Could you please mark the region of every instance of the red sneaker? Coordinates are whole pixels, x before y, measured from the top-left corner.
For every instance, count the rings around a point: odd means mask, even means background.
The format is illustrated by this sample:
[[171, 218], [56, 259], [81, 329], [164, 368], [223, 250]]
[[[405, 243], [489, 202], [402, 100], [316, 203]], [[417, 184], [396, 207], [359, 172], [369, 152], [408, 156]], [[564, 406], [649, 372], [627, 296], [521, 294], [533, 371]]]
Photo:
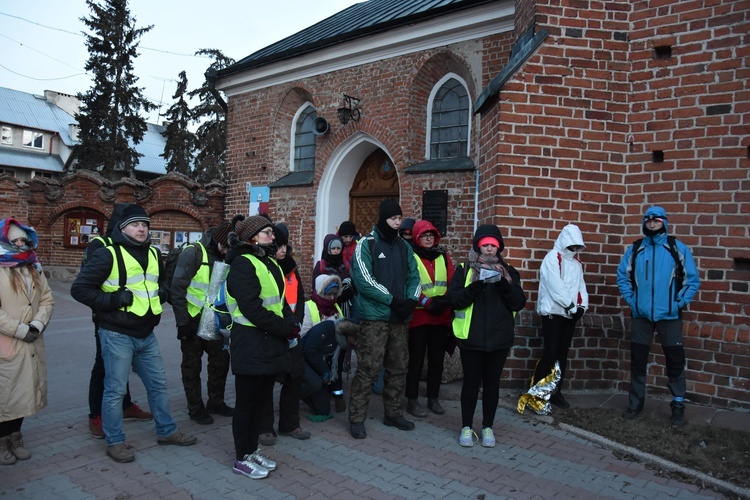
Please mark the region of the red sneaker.
[[152, 420], [152, 413], [142, 410], [137, 404], [133, 403], [129, 407], [123, 411], [123, 421], [133, 421], [135, 420], [142, 421]]
[[101, 416], [98, 416], [89, 418], [89, 431], [94, 438], [98, 439], [103, 439], [105, 436], [103, 432]]

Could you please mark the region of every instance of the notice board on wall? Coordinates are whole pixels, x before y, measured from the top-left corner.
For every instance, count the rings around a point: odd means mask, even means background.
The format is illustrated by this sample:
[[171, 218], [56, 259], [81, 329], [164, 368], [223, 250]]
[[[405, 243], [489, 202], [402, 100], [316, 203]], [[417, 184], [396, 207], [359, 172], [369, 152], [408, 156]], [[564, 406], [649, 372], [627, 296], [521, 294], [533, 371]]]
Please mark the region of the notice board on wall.
[[442, 236], [447, 235], [447, 227], [448, 221], [447, 217], [448, 199], [448, 190], [428, 190], [423, 192], [422, 199], [422, 219], [429, 221], [439, 230]]

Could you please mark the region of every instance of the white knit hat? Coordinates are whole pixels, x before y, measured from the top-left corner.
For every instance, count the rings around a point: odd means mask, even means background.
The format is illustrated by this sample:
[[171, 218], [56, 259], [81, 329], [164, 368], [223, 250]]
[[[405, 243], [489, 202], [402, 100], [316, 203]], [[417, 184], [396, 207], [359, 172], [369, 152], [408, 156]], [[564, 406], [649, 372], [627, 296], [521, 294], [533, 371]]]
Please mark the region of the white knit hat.
[[28, 234], [21, 228], [15, 224], [10, 223], [8, 230], [8, 240], [11, 242], [16, 239], [21, 238], [28, 239]]

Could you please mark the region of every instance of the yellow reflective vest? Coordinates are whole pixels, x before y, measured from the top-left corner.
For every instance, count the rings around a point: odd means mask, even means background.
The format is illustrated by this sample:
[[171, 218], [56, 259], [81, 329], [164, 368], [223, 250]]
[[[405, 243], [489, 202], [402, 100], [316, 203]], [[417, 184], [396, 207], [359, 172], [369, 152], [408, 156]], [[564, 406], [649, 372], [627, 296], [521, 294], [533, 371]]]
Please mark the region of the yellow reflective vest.
[[[283, 300], [285, 289], [280, 290], [277, 283], [272, 274], [263, 262], [255, 256], [248, 254], [243, 254], [241, 257], [247, 258], [253, 265], [256, 271], [256, 275], [260, 281], [261, 289], [260, 297], [264, 308], [277, 315], [283, 318]], [[233, 323], [238, 323], [245, 326], [254, 327], [256, 326], [243, 315], [238, 306], [236, 300], [227, 289], [226, 298], [227, 307], [232, 316]], [[277, 266], [282, 277], [283, 273], [274, 259], [269, 259], [272, 265]]]
[[415, 253], [414, 257], [416, 261], [420, 277], [422, 292], [425, 296], [430, 297], [441, 296], [446, 294], [448, 286], [447, 279], [447, 269], [446, 260], [444, 255], [440, 255], [434, 260], [435, 266], [435, 281], [433, 282], [426, 267], [420, 258]]
[[[147, 268], [145, 272], [139, 262], [128, 252], [122, 248], [120, 248], [124, 265], [124, 271], [126, 275], [125, 287], [132, 292], [134, 300], [131, 306], [120, 308], [120, 310], [142, 317], [148, 313], [149, 309], [156, 315], [161, 314], [162, 308], [159, 296], [159, 257], [155, 248], [149, 247]], [[101, 287], [104, 292], [113, 293], [120, 289], [120, 271], [115, 246], [106, 247], [112, 255], [113, 263], [110, 274]]]
[[208, 263], [208, 255], [205, 247], [199, 241], [194, 244], [202, 253], [202, 259], [201, 264], [186, 290], [187, 310], [191, 317], [195, 317], [201, 313], [204, 303], [210, 280], [210, 269]]
[[[473, 311], [473, 303], [465, 309], [459, 310], [455, 310], [452, 325], [454, 336], [459, 339], [467, 339], [468, 337]], [[473, 270], [466, 265], [466, 277], [464, 287], [465, 289], [471, 282], [471, 278]]]
[[[307, 303], [310, 313], [310, 318], [313, 326], [314, 326], [321, 322], [321, 317], [320, 312], [316, 303], [312, 299], [305, 302]], [[341, 309], [339, 304], [334, 304], [340, 318], [344, 317]]]

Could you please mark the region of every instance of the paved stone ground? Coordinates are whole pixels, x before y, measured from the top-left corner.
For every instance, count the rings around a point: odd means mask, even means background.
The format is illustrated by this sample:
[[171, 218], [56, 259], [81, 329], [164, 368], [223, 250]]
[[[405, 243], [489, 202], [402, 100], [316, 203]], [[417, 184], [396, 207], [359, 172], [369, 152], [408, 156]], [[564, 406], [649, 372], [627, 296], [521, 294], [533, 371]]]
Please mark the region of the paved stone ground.
[[[93, 439], [87, 431], [88, 381], [94, 353], [93, 329], [89, 311], [68, 296], [69, 284], [52, 281], [56, 302], [54, 319], [45, 334], [49, 377], [49, 406], [24, 422], [23, 434], [32, 459], [0, 468], [0, 499], [101, 499], [159, 498], [176, 499], [201, 498], [322, 498], [330, 499], [451, 498], [616, 498], [620, 499], [723, 498], [720, 494], [660, 476], [642, 464], [619, 460], [610, 450], [500, 406], [494, 427], [498, 443], [495, 448], [461, 448], [457, 443], [461, 412], [457, 401], [445, 401], [446, 414], [418, 420], [415, 431], [405, 432], [383, 425], [380, 398], [373, 395], [367, 425], [368, 439], [355, 440], [349, 436], [346, 412], [317, 425], [303, 418], [303, 426], [313, 434], [307, 442], [280, 436], [266, 454], [280, 465], [263, 481], [232, 474], [233, 449], [230, 418], [216, 417], [215, 425], [199, 426], [188, 419], [179, 373], [180, 354], [171, 310], [167, 307], [157, 331], [169, 381], [172, 414], [182, 430], [198, 435], [198, 444], [186, 448], [157, 445], [152, 422], [125, 423], [127, 442], [137, 454], [135, 462], [119, 465], [105, 456], [105, 441]], [[143, 386], [135, 375], [130, 378], [134, 400], [147, 407]], [[227, 403], [234, 404], [234, 380], [230, 374], [227, 387]]]

